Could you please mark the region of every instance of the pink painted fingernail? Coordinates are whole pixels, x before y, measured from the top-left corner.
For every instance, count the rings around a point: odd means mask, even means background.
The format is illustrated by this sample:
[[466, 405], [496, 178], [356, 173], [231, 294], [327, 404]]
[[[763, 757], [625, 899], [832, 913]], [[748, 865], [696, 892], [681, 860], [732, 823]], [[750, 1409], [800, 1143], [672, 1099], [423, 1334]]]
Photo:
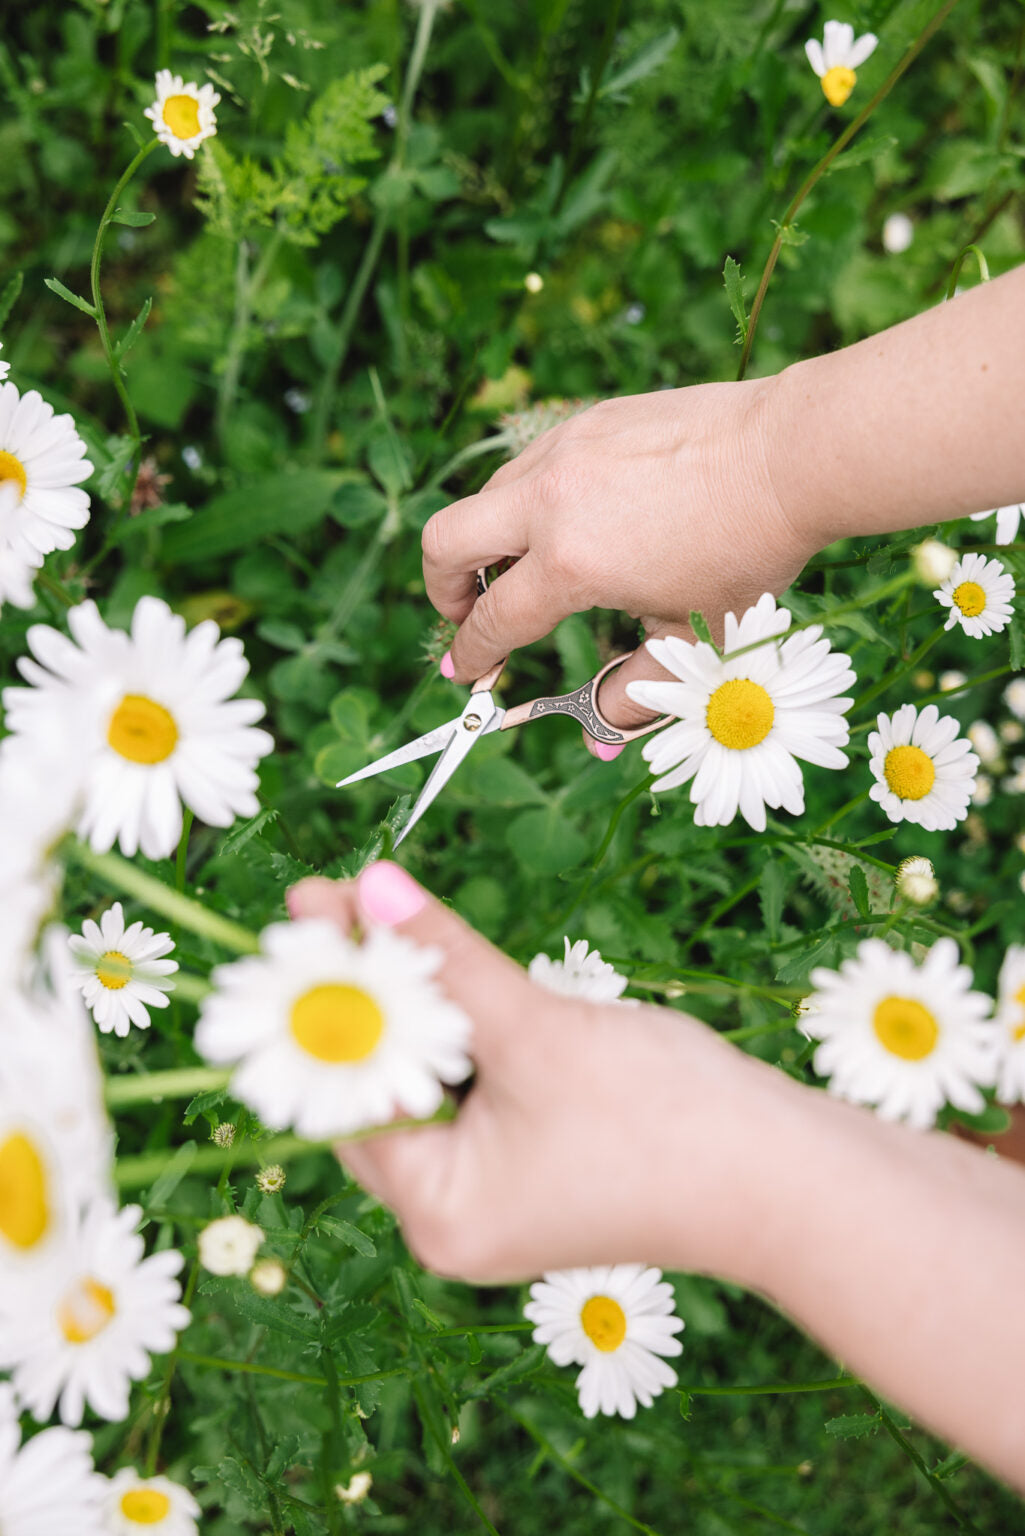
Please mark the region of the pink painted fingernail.
[[411, 876], [399, 865], [386, 861], [379, 861], [367, 866], [360, 875], [357, 884], [357, 894], [364, 913], [372, 921], [387, 926], [395, 926], [416, 915], [426, 904], [426, 894]]
[[608, 762], [614, 760], [624, 749], [625, 744], [610, 744], [597, 742], [594, 749], [595, 754], [601, 761]]
[[445, 678], [450, 680], [454, 678], [454, 667], [451, 656], [451, 652], [447, 651], [440, 661], [439, 668], [440, 674]]

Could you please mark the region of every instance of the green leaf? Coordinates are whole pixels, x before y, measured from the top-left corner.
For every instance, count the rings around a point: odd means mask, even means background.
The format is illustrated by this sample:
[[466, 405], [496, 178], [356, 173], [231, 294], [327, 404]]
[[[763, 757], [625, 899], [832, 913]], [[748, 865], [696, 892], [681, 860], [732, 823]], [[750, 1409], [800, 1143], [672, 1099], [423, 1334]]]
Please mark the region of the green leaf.
[[828, 170], [827, 174], [858, 166], [877, 157], [897, 144], [897, 139], [889, 135], [882, 135], [863, 140], [853, 148], [843, 153], [834, 160]]
[[277, 819], [279, 812], [271, 808], [262, 808], [256, 815], [237, 825], [221, 839], [217, 851], [218, 855], [229, 854], [236, 854], [253, 838], [260, 835], [266, 827], [270, 825]]
[[343, 527], [356, 528], [382, 520], [388, 509], [387, 499], [377, 489], [365, 481], [351, 481], [341, 485], [330, 502], [329, 515]]
[[691, 1394], [681, 1389], [678, 1394], [680, 1415], [684, 1420], [689, 1421], [692, 1417], [692, 1403]]
[[798, 247], [806, 243], [809, 238], [808, 233], [800, 228], [796, 223], [784, 224], [772, 219], [771, 222], [776, 229], [784, 246]]
[[23, 284], [23, 273], [18, 270], [7, 283], [0, 294], [0, 328], [4, 325], [10, 314], [21, 292]]
[[138, 339], [146, 323], [152, 307], [152, 297], [147, 297], [139, 313], [132, 322], [124, 337], [116, 345], [114, 349], [115, 358], [119, 361], [130, 351]]
[[1025, 617], [1017, 613], [1013, 616], [1009, 629], [1009, 658], [1012, 669], [1017, 672], [1025, 669]]
[[372, 1240], [357, 1227], [348, 1221], [324, 1214], [318, 1219], [317, 1226], [318, 1230], [345, 1243], [362, 1256], [368, 1258], [376, 1258], [377, 1250]]
[[851, 867], [849, 874], [849, 888], [859, 916], [863, 918], [869, 917], [871, 910], [869, 898], [867, 879], [863, 868], [856, 864]]
[[771, 944], [779, 943], [781, 920], [787, 885], [786, 873], [783, 865], [779, 859], [770, 858], [765, 864], [760, 878], [758, 891], [763, 920]]
[[247, 1465], [232, 1457], [225, 1457], [220, 1462], [217, 1474], [219, 1482], [228, 1490], [238, 1496], [251, 1514], [256, 1515], [265, 1514], [267, 1506], [267, 1494], [255, 1474]]
[[743, 343], [747, 338], [749, 319], [743, 292], [743, 277], [740, 265], [733, 257], [727, 255], [723, 271], [723, 279], [729, 304], [738, 326], [737, 343]]
[[499, 1368], [483, 1380], [466, 1395], [472, 1399], [485, 1397], [496, 1391], [501, 1390], [535, 1373], [542, 1365], [546, 1356], [545, 1346], [533, 1344], [519, 1354], [515, 1359]]
[[413, 1297], [412, 1306], [424, 1319], [432, 1330], [437, 1333], [443, 1331], [445, 1324], [420, 1298]]
[[191, 563], [213, 559], [229, 552], [250, 547], [262, 540], [278, 534], [293, 536], [318, 524], [342, 481], [342, 472], [305, 469], [273, 474], [216, 497], [196, 512], [188, 524], [173, 530], [163, 541], [163, 554], [170, 563]]
[[837, 1439], [860, 1438], [876, 1433], [882, 1425], [878, 1414], [852, 1414], [838, 1416], [826, 1421], [824, 1426], [826, 1434]]
[[943, 1459], [935, 1464], [931, 1470], [931, 1475], [941, 1480], [951, 1477], [968, 1463], [968, 1457], [963, 1453], [955, 1450], [950, 1452]]
[[803, 949], [783, 962], [777, 970], [775, 979], [785, 985], [803, 985], [808, 979], [811, 969], [818, 965], [830, 965], [834, 964], [837, 939], [836, 933], [829, 932], [810, 950]]
[[110, 217], [109, 222], [134, 228], [146, 227], [154, 222], [156, 218], [156, 214], [152, 212], [145, 212], [126, 210], [118, 208]]
[[526, 873], [556, 875], [576, 867], [588, 852], [588, 840], [553, 806], [546, 809], [529, 810], [516, 818], [507, 829], [506, 842]]
[[[116, 547], [164, 526], [189, 520], [193, 514], [191, 507], [181, 503], [165, 503], [124, 519], [114, 529], [110, 539], [111, 547]], [[122, 466], [112, 466], [118, 473], [112, 474], [106, 494], [110, 496], [127, 467], [128, 459]]]
[[94, 305], [74, 293], [55, 277], [49, 277], [44, 280], [47, 287], [54, 293], [80, 311], [95, 319], [97, 318], [97, 312]]
[[598, 99], [611, 98], [621, 101], [627, 100], [625, 93], [629, 87], [639, 83], [656, 72], [669, 57], [678, 42], [680, 34], [676, 27], [672, 27], [658, 35], [642, 46], [630, 60], [601, 84], [597, 94]]
[[585, 681], [595, 675], [600, 665], [600, 656], [592, 627], [582, 614], [574, 614], [560, 621], [553, 633], [553, 638], [562, 668], [562, 687], [567, 690], [577, 688]]
[[412, 485], [412, 455], [408, 447], [397, 438], [393, 431], [388, 430], [371, 441], [368, 450], [368, 461], [372, 472], [389, 497], [395, 500]]
[[1000, 1135], [1007, 1131], [1011, 1124], [1011, 1117], [1007, 1110], [995, 1103], [988, 1103], [983, 1111], [975, 1114], [947, 1105], [937, 1119], [942, 1129], [953, 1123], [963, 1124], [984, 1135]]
[[459, 793], [460, 797], [488, 807], [510, 807], [547, 804], [547, 796], [537, 783], [517, 762], [506, 756], [484, 759], [478, 762], [471, 756], [462, 774], [453, 781], [452, 790]]
[[108, 456], [106, 462], [97, 465], [97, 482], [100, 495], [106, 500], [119, 505], [123, 499], [124, 479], [137, 450], [137, 445], [131, 437], [112, 435], [106, 439], [104, 447]]
[[228, 1095], [227, 1087], [222, 1087], [203, 1091], [194, 1097], [187, 1106], [183, 1114], [183, 1122], [187, 1127], [193, 1124], [200, 1114], [205, 1114], [209, 1110], [217, 1107], [224, 1102]]
[[143, 1206], [158, 1209], [162, 1208], [189, 1171], [190, 1166], [198, 1150], [195, 1142], [190, 1141], [181, 1144], [170, 1157], [167, 1163], [143, 1198]]
[[714, 646], [709, 626], [702, 614], [695, 610], [690, 612], [689, 619], [691, 628], [697, 640], [705, 643]]
[[246, 1283], [233, 1288], [233, 1300], [238, 1311], [245, 1319], [289, 1338], [306, 1343], [317, 1339], [319, 1332], [318, 1320], [296, 1313], [282, 1298], [272, 1299], [259, 1296]]

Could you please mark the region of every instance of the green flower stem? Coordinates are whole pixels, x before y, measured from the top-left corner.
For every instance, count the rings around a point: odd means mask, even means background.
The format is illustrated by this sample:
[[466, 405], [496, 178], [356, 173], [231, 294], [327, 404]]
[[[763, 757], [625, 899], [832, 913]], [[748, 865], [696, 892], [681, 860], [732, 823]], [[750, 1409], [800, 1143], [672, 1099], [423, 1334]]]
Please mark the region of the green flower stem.
[[987, 282], [990, 276], [988, 265], [984, 254], [978, 245], [972, 243], [967, 245], [961, 250], [951, 272], [945, 298], [949, 300], [954, 297], [959, 279], [964, 263], [970, 254], [975, 256], [978, 265], [981, 282]]
[[36, 574], [35, 579], [38, 585], [55, 597], [65, 606], [70, 608], [76, 605], [78, 601], [61, 582], [44, 570], [39, 570]]
[[550, 1440], [525, 1417], [506, 1403], [499, 1401], [497, 1405], [533, 1439], [547, 1458], [632, 1527], [648, 1536], [658, 1536], [657, 1532], [650, 1526], [638, 1520], [623, 1506], [580, 1472], [572, 1460], [555, 1446]]
[[236, 261], [234, 315], [219, 385], [215, 418], [218, 439], [223, 446], [227, 425], [237, 394], [254, 302], [265, 281], [282, 243], [283, 229], [276, 226], [254, 271], [249, 273], [248, 241], [244, 237], [239, 241]]
[[[160, 1390], [152, 1405], [153, 1421], [146, 1458], [146, 1475], [152, 1477], [158, 1469], [161, 1440], [171, 1409], [171, 1389], [180, 1353], [176, 1347], [168, 1358]], [[200, 1266], [198, 1256], [192, 1263], [182, 1299], [184, 1305], [190, 1309], [199, 1278]]]
[[[200, 1093], [220, 1087], [226, 1087], [230, 1078], [230, 1071], [222, 1068], [189, 1067], [148, 1073], [128, 1074], [108, 1079], [105, 1086], [105, 1100], [108, 1108], [115, 1109], [140, 1104], [157, 1103], [168, 1099], [191, 1098]], [[160, 1153], [161, 1159], [166, 1162], [166, 1154]]]
[[941, 1480], [935, 1477], [926, 1466], [924, 1460], [903, 1434], [890, 1414], [864, 1384], [859, 1384], [863, 1396], [878, 1416], [885, 1430], [897, 1444], [948, 1509], [962, 1529], [980, 1536], [978, 1529], [960, 1509]]
[[[968, 679], [957, 688], [937, 691], [923, 696], [917, 701], [919, 707], [929, 703], [947, 701], [986, 683], [1015, 671], [1008, 663]], [[870, 728], [871, 722], [864, 728]]]
[[506, 433], [497, 433], [464, 446], [432, 474], [427, 484], [429, 488], [439, 487], [458, 469], [465, 463], [485, 454], [509, 449], [513, 446], [511, 434]]
[[834, 826], [851, 812], [859, 807], [869, 799], [869, 791], [865, 790], [847, 802], [834, 813], [810, 834], [810, 839], [817, 840], [823, 832]]
[[[115, 358], [100, 288], [100, 272], [104, 237], [123, 192], [135, 173], [145, 160], [161, 143], [155, 136], [134, 157], [117, 182], [100, 220], [93, 246], [90, 268], [90, 290], [102, 346], [115, 388], [124, 408], [129, 427], [129, 432], [135, 444], [135, 467], [132, 473], [132, 490], [138, 469], [138, 455], [141, 444], [141, 435], [136, 413], [127, 392], [119, 363]], [[125, 506], [130, 501], [130, 489], [125, 496]]]
[[564, 931], [578, 908], [583, 904], [593, 887], [600, 866], [611, 844], [623, 814], [632, 803], [650, 789], [654, 776], [649, 773], [630, 790], [617, 804], [610, 819], [606, 832], [598, 849], [583, 885], [572, 901], [561, 920], [553, 926]]
[[175, 887], [180, 894], [184, 894], [186, 882], [186, 869], [189, 838], [194, 818], [194, 814], [191, 809], [185, 808], [183, 815], [183, 823], [176, 856]]
[[734, 1044], [740, 1044], [746, 1041], [780, 1033], [796, 1028], [795, 1022], [791, 1019], [787, 1021], [777, 1021], [770, 1024], [749, 1026], [725, 1031], [719, 1031], [720, 1037]]
[[96, 875], [110, 887], [134, 897], [152, 910], [189, 931], [239, 953], [256, 953], [259, 949], [259, 939], [242, 926], [175, 890], [137, 868], [127, 860], [114, 853], [97, 853], [86, 844], [68, 837], [63, 846], [69, 858]]
[[172, 993], [179, 998], [194, 1004], [199, 1004], [213, 989], [208, 979], [188, 972], [179, 971], [172, 976]]
[[747, 1384], [707, 1387], [681, 1385], [677, 1390], [690, 1396], [780, 1395], [838, 1390], [849, 1387], [862, 1387], [862, 1383], [858, 1377], [844, 1375], [824, 1381], [809, 1381], [793, 1383], [778, 1383], [753, 1385]]
[[[182, 1349], [177, 1351], [177, 1358], [179, 1362], [241, 1374], [257, 1375], [290, 1382], [309, 1385], [324, 1389], [328, 1384], [325, 1378], [262, 1365], [249, 1361], [234, 1360], [223, 1357], [200, 1354]], [[337, 1378], [337, 1387], [353, 1387], [373, 1382], [408, 1376], [411, 1372], [406, 1366], [354, 1376]]]
[[942, 637], [945, 631], [945, 626], [941, 625], [921, 643], [907, 660], [894, 672], [886, 675], [855, 701], [854, 710], [862, 709], [886, 691], [903, 677], [914, 670], [932, 648]]
[[706, 917], [690, 935], [682, 949], [685, 956], [693, 946], [720, 918], [737, 905], [757, 888], [761, 878], [761, 871], [759, 870], [730, 895], [724, 898], [710, 911]]
[[852, 120], [826, 153], [808, 174], [784, 213], [764, 267], [751, 310], [737, 377], [741, 381], [745, 376], [760, 315], [770, 281], [788, 230], [806, 198], [837, 157], [843, 151], [900, 79], [945, 20], [958, 0], [946, 0], [859, 114]]

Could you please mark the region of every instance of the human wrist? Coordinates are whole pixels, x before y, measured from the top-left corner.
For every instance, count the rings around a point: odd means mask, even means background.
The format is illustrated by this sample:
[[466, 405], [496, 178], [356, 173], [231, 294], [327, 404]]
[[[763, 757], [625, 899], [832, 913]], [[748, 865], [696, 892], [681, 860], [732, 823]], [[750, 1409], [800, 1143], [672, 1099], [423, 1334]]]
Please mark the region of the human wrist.
[[813, 359], [790, 365], [779, 374], [765, 380], [766, 389], [760, 405], [759, 426], [762, 436], [767, 476], [779, 514], [808, 559], [842, 535], [835, 505], [835, 485], [846, 473], [814, 435], [822, 412], [821, 401], [812, 421], [808, 402], [829, 385], [818, 367], [825, 359]]

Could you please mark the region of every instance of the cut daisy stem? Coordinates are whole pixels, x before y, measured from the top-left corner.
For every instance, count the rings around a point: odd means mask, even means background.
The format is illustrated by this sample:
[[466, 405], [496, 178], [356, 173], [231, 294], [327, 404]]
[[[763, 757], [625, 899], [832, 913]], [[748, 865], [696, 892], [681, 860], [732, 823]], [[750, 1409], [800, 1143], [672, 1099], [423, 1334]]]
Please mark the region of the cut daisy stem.
[[63, 846], [68, 857], [120, 892], [134, 897], [152, 910], [189, 931], [239, 953], [258, 953], [259, 938], [239, 924], [213, 911], [137, 868], [127, 860], [114, 853], [98, 853], [77, 839], [66, 839]]

